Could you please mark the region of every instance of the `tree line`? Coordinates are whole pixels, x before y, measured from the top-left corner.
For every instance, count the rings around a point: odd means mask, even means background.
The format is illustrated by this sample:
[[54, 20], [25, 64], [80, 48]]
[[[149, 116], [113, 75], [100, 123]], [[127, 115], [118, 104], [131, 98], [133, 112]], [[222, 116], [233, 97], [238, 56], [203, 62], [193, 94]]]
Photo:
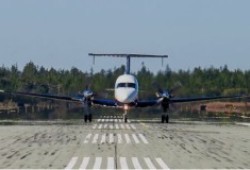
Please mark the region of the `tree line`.
[[[33, 62], [29, 62], [24, 66], [23, 70], [19, 70], [17, 65], [13, 65], [9, 68], [4, 66], [0, 66], [0, 89], [8, 91], [23, 91], [43, 93], [48, 93], [62, 95], [73, 95], [83, 90], [86, 86], [90, 86], [93, 91], [98, 93], [102, 96], [107, 97], [113, 97], [112, 90], [104, 90], [113, 88], [116, 78], [120, 75], [124, 73], [125, 69], [124, 65], [118, 68], [103, 70], [94, 74], [92, 70], [88, 72], [84, 72], [74, 67], [69, 70], [65, 70], [63, 69], [57, 70], [53, 68], [47, 69], [42, 66], [36, 66]], [[228, 95], [232, 95], [249, 94], [250, 90], [250, 86], [248, 84], [250, 81], [250, 70], [243, 71], [239, 69], [233, 70], [229, 70], [226, 65], [219, 68], [209, 67], [211, 68], [205, 68], [197, 67], [192, 70], [182, 70], [174, 71], [167, 65], [164, 71], [159, 71], [158, 73], [154, 74], [143, 65], [138, 72], [133, 73], [138, 79], [140, 88], [142, 92], [140, 94], [141, 97], [154, 97], [154, 93], [156, 92], [158, 87], [162, 87], [164, 89], [172, 89], [177, 86], [181, 86], [176, 90], [174, 95], [182, 97], [185, 96], [205, 96]], [[154, 84], [158, 83], [157, 88]]]

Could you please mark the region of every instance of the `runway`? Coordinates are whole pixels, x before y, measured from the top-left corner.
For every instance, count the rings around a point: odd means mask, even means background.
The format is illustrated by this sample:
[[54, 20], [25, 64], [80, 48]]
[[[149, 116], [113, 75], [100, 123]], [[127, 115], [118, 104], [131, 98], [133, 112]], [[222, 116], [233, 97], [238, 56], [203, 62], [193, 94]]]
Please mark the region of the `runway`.
[[29, 125], [0, 125], [0, 168], [9, 169], [76, 169], [175, 169], [190, 168], [194, 169], [233, 168], [250, 168], [250, 128], [249, 124], [201, 122], [189, 122], [172, 121], [168, 124], [163, 124], [153, 121], [131, 120], [125, 124], [120, 117], [114, 116], [105, 116], [94, 120], [92, 123], [85, 123], [77, 121], [71, 124], [61, 124], [46, 122], [43, 123], [33, 122]]

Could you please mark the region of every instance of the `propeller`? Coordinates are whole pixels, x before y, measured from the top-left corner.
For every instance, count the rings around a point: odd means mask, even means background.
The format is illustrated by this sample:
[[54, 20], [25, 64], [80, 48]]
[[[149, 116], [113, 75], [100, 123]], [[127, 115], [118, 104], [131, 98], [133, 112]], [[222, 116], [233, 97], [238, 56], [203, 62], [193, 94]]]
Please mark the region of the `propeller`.
[[170, 108], [169, 105], [171, 98], [175, 97], [174, 96], [173, 94], [179, 90], [182, 86], [180, 82], [175, 83], [175, 84], [172, 89], [166, 90], [168, 89], [163, 89], [158, 83], [154, 82], [153, 85], [157, 90], [156, 95], [157, 97], [162, 99], [161, 104], [164, 111], [165, 112]]

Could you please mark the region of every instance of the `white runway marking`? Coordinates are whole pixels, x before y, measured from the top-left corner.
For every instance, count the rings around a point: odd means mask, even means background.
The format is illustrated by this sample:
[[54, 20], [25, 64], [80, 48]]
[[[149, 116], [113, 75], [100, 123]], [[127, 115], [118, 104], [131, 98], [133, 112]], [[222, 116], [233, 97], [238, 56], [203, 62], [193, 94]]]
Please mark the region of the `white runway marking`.
[[114, 134], [110, 133], [112, 134], [109, 134], [109, 143], [114, 143]]
[[132, 123], [131, 126], [130, 124], [131, 128], [135, 130], [136, 128]]
[[149, 169], [156, 169], [156, 168], [153, 164], [150, 158], [147, 157], [145, 158], [144, 159]]
[[140, 165], [137, 157], [132, 157], [132, 162], [134, 166], [135, 169], [142, 169], [141, 165]]
[[85, 139], [84, 142], [84, 143], [88, 143], [90, 138], [92, 134], [88, 134]]
[[100, 122], [101, 120], [102, 119], [98, 119], [97, 122]]
[[118, 144], [121, 144], [122, 142], [122, 138], [121, 134], [117, 134], [118, 142]]
[[145, 138], [143, 134], [139, 134], [139, 136], [144, 143], [147, 144], [148, 144], [148, 142], [146, 138]]
[[169, 168], [164, 162], [161, 158], [156, 158], [157, 163], [159, 164], [162, 169], [169, 169]]
[[108, 157], [107, 168], [108, 169], [115, 169], [115, 162], [114, 157]]
[[101, 143], [100, 141], [101, 145], [103, 143], [105, 143], [106, 139], [106, 134], [102, 134]]
[[91, 158], [88, 157], [84, 157], [82, 162], [80, 166], [80, 169], [87, 169], [87, 164], [88, 166], [89, 160]]
[[118, 124], [115, 124], [117, 130], [118, 128], [119, 130], [119, 128]]
[[106, 129], [108, 125], [106, 124], [105, 123], [103, 128]]
[[113, 129], [113, 125], [111, 123], [109, 127], [111, 129]]
[[93, 138], [92, 143], [97, 143], [98, 138], [99, 134], [95, 134]]
[[70, 161], [65, 169], [69, 170], [67, 169], [73, 169], [74, 166], [77, 161], [78, 157], [73, 157]]
[[132, 136], [136, 144], [140, 143], [136, 135], [134, 134], [132, 134]]
[[123, 124], [120, 125], [122, 130], [123, 129], [125, 128]]
[[[134, 134], [136, 133], [130, 134], [119, 134], [115, 135], [114, 133], [109, 133], [101, 134], [97, 133], [93, 134], [89, 133], [85, 138], [83, 142], [85, 144], [91, 143], [94, 144], [98, 144], [96, 143], [102, 144], [107, 142], [111, 144], [115, 142], [117, 138], [117, 143], [120, 144], [123, 142], [127, 143], [125, 144], [130, 144], [134, 142], [136, 144], [141, 144], [139, 143], [147, 144], [149, 143], [146, 138], [145, 138], [143, 134]], [[121, 139], [124, 138], [125, 138], [125, 140]], [[123, 135], [124, 137], [121, 136]]]
[[125, 136], [126, 143], [129, 143], [127, 144], [131, 143], [131, 141], [128, 134], [123, 135]]
[[126, 157], [120, 157], [120, 169], [129, 169], [127, 163]]
[[126, 125], [126, 128], [129, 129], [130, 129], [130, 127], [127, 123]]
[[93, 169], [100, 169], [101, 168], [102, 158], [103, 157], [96, 157]]
[[98, 129], [101, 129], [102, 128], [102, 124], [101, 123], [98, 127]]
[[[169, 168], [165, 162], [159, 157], [154, 159], [154, 161], [148, 157], [143, 157], [145, 158], [138, 159], [138, 157], [126, 158], [128, 157], [121, 157], [117, 160], [119, 161], [118, 163], [119, 169], [128, 169], [132, 168], [133, 167], [135, 169], [156, 169], [156, 167], [158, 167], [162, 169], [169, 169]], [[89, 166], [93, 166], [93, 169], [115, 169], [115, 158], [113, 157], [108, 157], [102, 158], [104, 157], [97, 157], [93, 158], [89, 157], [83, 157], [83, 159], [79, 169], [90, 169]], [[78, 167], [76, 167], [77, 163], [78, 157], [72, 157], [65, 169], [78, 169]], [[131, 165], [127, 163], [132, 162], [132, 165]], [[129, 168], [128, 165], [132, 166]], [[106, 167], [103, 166], [106, 165]], [[107, 161], [106, 163], [104, 162]]]
[[98, 124], [94, 124], [93, 127], [93, 129], [96, 129], [97, 125]]

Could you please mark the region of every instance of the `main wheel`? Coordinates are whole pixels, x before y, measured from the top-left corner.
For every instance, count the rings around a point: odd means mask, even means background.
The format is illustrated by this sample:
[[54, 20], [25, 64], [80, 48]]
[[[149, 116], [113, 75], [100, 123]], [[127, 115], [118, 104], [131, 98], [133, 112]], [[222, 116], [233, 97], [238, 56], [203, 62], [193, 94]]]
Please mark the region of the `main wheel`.
[[125, 123], [127, 123], [127, 119], [129, 118], [125, 117], [124, 120]]
[[169, 123], [169, 116], [167, 114], [166, 119], [166, 123]]
[[84, 115], [84, 122], [86, 123], [88, 119], [88, 116], [86, 115]]
[[162, 115], [161, 123], [164, 123], [165, 121], [165, 115]]
[[92, 122], [92, 115], [91, 113], [88, 117], [89, 122]]

